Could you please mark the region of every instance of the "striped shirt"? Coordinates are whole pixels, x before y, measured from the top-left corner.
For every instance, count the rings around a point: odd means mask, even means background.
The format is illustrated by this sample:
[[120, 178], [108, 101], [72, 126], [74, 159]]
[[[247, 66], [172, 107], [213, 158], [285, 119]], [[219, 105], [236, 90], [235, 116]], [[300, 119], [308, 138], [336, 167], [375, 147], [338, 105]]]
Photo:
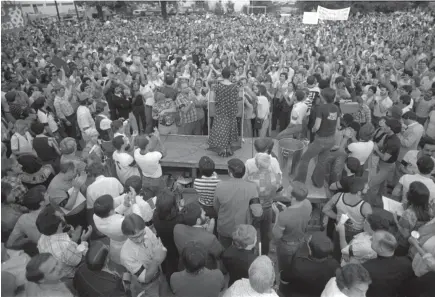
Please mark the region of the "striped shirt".
[[220, 181], [217, 177], [217, 175], [213, 174], [213, 175], [209, 177], [203, 176], [200, 178], [196, 178], [194, 182], [194, 188], [197, 192], [199, 196], [199, 203], [204, 206], [208, 206], [213, 207], [213, 206], [215, 191], [217, 185]]

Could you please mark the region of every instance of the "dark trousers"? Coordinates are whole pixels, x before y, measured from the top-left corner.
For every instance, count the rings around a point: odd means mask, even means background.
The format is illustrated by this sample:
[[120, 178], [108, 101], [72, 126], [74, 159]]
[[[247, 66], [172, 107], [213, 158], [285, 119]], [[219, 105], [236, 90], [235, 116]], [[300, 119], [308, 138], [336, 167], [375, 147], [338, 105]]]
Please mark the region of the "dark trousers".
[[285, 99], [279, 100], [281, 99], [275, 98], [273, 99], [272, 118], [271, 129], [272, 131], [276, 130], [278, 123], [280, 128], [279, 132], [284, 131], [282, 130], [286, 129], [290, 122], [290, 119], [291, 107], [285, 106], [287, 104], [281, 104]]
[[68, 136], [73, 138], [76, 139], [80, 139], [80, 135], [78, 133], [78, 129], [77, 118], [76, 113], [75, 113], [71, 115], [66, 117], [66, 118], [71, 124], [70, 126], [66, 125], [65, 126], [65, 131]]
[[146, 123], [145, 107], [143, 106], [136, 106], [133, 110], [133, 115], [135, 116], [139, 133], [140, 131], [144, 131], [146, 130], [147, 122]]
[[158, 195], [162, 189], [163, 190], [166, 186], [165, 181], [164, 182], [163, 177], [157, 178], [151, 178], [143, 176], [142, 179], [142, 185], [143, 197], [145, 201]]
[[270, 247], [270, 242], [272, 229], [273, 213], [272, 208], [270, 207], [268, 208], [264, 208], [262, 217], [260, 221], [260, 237], [261, 241], [262, 251], [261, 250], [262, 255], [268, 255]]

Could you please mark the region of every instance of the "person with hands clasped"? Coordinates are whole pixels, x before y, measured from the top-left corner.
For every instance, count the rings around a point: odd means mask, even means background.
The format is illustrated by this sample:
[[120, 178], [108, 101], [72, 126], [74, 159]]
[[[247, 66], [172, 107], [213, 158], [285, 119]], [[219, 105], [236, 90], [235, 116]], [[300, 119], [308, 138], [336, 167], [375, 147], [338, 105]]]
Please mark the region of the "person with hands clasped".
[[[53, 206], [50, 205], [41, 211], [36, 220], [36, 225], [41, 235], [37, 245], [38, 249], [40, 253], [50, 253], [62, 266], [59, 273], [64, 277], [73, 277], [76, 269], [80, 263], [88, 248], [88, 240], [92, 232], [92, 226], [88, 227], [87, 231], [83, 230], [81, 226], [74, 228], [70, 225], [67, 224], [63, 216], [60, 212], [55, 210]], [[81, 240], [80, 244], [77, 243]]]

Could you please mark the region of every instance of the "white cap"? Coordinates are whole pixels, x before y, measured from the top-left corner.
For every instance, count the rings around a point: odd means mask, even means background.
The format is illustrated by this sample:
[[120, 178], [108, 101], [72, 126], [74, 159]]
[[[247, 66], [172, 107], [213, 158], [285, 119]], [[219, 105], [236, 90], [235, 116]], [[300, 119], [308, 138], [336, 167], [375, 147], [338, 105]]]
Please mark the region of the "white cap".
[[105, 118], [106, 119], [102, 119], [100, 123], [100, 129], [104, 131], [105, 130], [107, 130], [111, 128], [111, 123], [113, 122], [109, 119]]

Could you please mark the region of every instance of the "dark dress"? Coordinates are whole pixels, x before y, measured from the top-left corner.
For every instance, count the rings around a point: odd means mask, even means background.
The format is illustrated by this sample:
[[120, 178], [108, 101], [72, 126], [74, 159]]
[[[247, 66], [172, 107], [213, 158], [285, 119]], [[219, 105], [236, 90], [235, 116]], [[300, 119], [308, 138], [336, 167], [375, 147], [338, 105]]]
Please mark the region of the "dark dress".
[[211, 150], [219, 152], [229, 147], [234, 150], [240, 148], [240, 141], [238, 135], [237, 120], [236, 118], [238, 110], [238, 106], [237, 102], [239, 93], [238, 86], [235, 84], [226, 85], [218, 83], [216, 87], [216, 99], [215, 103], [216, 109], [216, 113], [208, 142], [210, 151]]
[[157, 211], [155, 211], [153, 217], [153, 221], [154, 227], [156, 231], [156, 235], [160, 238], [162, 243], [167, 250], [167, 255], [162, 265], [162, 269], [169, 283], [170, 278], [173, 273], [178, 271], [179, 253], [175, 244], [173, 232], [175, 226], [179, 220], [178, 214], [172, 217], [165, 220], [160, 219]]

